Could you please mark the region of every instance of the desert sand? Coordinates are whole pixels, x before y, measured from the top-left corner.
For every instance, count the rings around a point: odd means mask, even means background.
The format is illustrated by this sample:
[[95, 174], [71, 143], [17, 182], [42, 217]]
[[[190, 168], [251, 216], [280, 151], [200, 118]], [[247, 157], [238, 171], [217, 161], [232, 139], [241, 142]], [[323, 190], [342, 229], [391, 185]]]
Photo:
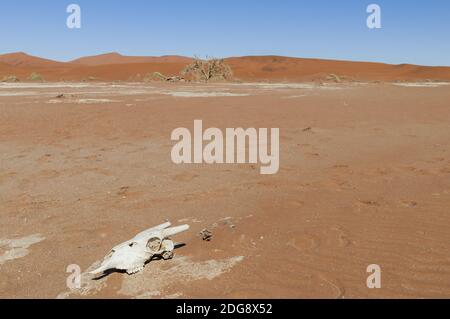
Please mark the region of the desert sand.
[[[48, 62], [18, 55], [0, 60], [1, 75], [28, 76], [30, 72], [40, 72], [49, 83], [0, 83], [0, 298], [396, 298], [450, 298], [450, 213], [450, 100], [449, 69], [411, 66], [393, 66], [344, 62], [293, 60], [275, 57], [230, 59], [229, 63], [242, 82], [209, 84], [173, 83], [112, 82], [152, 70], [175, 74], [186, 64], [177, 57], [165, 57], [171, 61], [121, 63], [113, 56], [115, 64], [100, 65], [91, 59], [88, 65]], [[195, 119], [201, 119], [206, 127], [280, 128], [280, 171], [275, 175], [260, 175], [258, 165], [175, 165], [171, 159], [171, 131], [179, 127], [191, 128]], [[151, 261], [138, 275], [115, 273], [94, 281], [85, 273], [99, 262], [113, 246], [167, 219], [174, 224], [189, 223], [192, 229], [174, 238], [185, 245], [177, 249], [173, 261]], [[382, 289], [367, 289], [367, 270], [369, 264], [379, 264], [382, 270]], [[81, 289], [70, 290], [67, 286], [67, 266], [78, 264], [83, 272]], [[323, 80], [323, 76], [332, 73], [348, 78], [341, 83]], [[212, 241], [203, 241], [197, 233], [206, 228], [212, 232]], [[89, 76], [99, 77], [96, 81], [79, 82]], [[73, 82], [56, 81], [63, 76]]]

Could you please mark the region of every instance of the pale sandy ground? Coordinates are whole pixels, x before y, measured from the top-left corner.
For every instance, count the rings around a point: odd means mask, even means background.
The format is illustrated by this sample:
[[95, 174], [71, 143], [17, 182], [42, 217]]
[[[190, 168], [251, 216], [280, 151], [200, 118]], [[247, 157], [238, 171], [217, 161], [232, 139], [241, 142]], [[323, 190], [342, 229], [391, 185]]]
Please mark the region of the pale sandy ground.
[[[310, 84], [218, 84], [214, 85], [162, 84], [0, 84], [0, 297], [52, 298], [133, 297], [143, 298], [214, 297], [363, 298], [450, 297], [450, 91], [448, 85], [341, 84], [321, 86]], [[192, 127], [194, 119], [202, 119], [205, 127], [280, 127], [281, 167], [277, 176], [259, 175], [259, 165], [176, 166], [172, 163], [170, 133], [177, 127]], [[96, 282], [83, 275], [83, 289], [71, 292], [66, 285], [66, 266], [78, 263], [84, 272], [103, 257], [111, 247], [166, 219], [192, 225], [191, 231], [175, 237], [186, 245], [178, 249], [174, 260], [151, 262], [141, 274], [133, 276], [115, 273]], [[376, 263], [382, 267], [382, 289], [370, 290], [366, 287], [367, 265]], [[206, 226], [213, 231], [212, 242], [203, 242], [196, 234]]]

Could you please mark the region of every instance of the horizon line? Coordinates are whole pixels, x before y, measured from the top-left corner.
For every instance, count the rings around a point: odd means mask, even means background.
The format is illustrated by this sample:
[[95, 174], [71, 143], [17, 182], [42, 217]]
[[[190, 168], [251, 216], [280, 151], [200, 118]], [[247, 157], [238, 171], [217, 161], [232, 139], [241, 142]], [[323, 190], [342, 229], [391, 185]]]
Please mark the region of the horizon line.
[[6, 55], [19, 54], [23, 54], [28, 56], [46, 60], [58, 63], [67, 63], [69, 64], [80, 59], [85, 58], [116, 54], [125, 57], [135, 58], [138, 57], [151, 58], [174, 57], [178, 57], [194, 59], [198, 58], [201, 59], [230, 59], [235, 58], [258, 57], [274, 57], [298, 59], [311, 60], [318, 60], [334, 62], [344, 62], [382, 64], [394, 66], [400, 66], [405, 65], [422, 67], [441, 68], [450, 68], [450, 65], [431, 65], [408, 63], [392, 63], [380, 61], [360, 60], [355, 60], [332, 58], [309, 57], [295, 56], [272, 54], [230, 56], [222, 57], [211, 56], [205, 55], [204, 58], [199, 55], [190, 56], [186, 55], [176, 54], [150, 55], [125, 55], [117, 51], [113, 51], [93, 54], [91, 55], [83, 55], [71, 60], [62, 60], [44, 57], [43, 56], [31, 54], [24, 51], [11, 51], [13, 52], [0, 53], [0, 57]]

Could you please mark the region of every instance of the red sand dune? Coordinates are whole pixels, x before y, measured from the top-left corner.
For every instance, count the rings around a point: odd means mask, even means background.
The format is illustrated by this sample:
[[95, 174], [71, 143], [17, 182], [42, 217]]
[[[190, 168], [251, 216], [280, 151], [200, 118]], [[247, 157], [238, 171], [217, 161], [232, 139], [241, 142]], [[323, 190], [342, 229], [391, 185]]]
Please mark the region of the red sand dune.
[[338, 75], [341, 79], [356, 80], [378, 80], [383, 81], [406, 80], [416, 80], [437, 79], [446, 80], [450, 79], [450, 67], [433, 67], [410, 65], [406, 64], [398, 65], [392, 65], [380, 63], [360, 62], [294, 58], [274, 56], [251, 56], [225, 59], [233, 70], [235, 76], [240, 79], [251, 80], [255, 79], [259, 80], [298, 81], [323, 79], [332, 74]]
[[71, 61], [71, 63], [83, 65], [92, 66], [111, 64], [119, 64], [142, 63], [183, 63], [187, 64], [191, 62], [192, 58], [185, 57], [181, 56], [163, 56], [159, 57], [137, 56], [126, 56], [113, 52], [115, 53], [110, 53], [93, 56], [85, 57], [81, 58]]
[[180, 62], [173, 62], [169, 63], [165, 62], [154, 62], [150, 63], [141, 63], [119, 64], [107, 65], [85, 66], [76, 67], [59, 75], [66, 80], [80, 80], [91, 78], [95, 78], [96, 80], [113, 81], [117, 80], [124, 81], [137, 81], [142, 80], [148, 74], [155, 72], [159, 72], [167, 76], [178, 75], [187, 64]]
[[[450, 80], [450, 67], [433, 67], [404, 64], [398, 65], [392, 65], [380, 63], [340, 61], [328, 60], [295, 58], [275, 56], [250, 56], [242, 57], [227, 58], [226, 61], [231, 67], [237, 80], [248, 81], [275, 81], [279, 82], [318, 81], [326, 80], [332, 74], [336, 75], [343, 80], [382, 81], [391, 81]], [[138, 81], [151, 72], [160, 72], [168, 76], [177, 75], [192, 59], [187, 57], [177, 56], [149, 57], [133, 57], [112, 53], [82, 58], [69, 62], [59, 62], [31, 56], [24, 53], [13, 53], [11, 54], [0, 55], [0, 77], [15, 75], [22, 81], [26, 81], [32, 72], [38, 72], [46, 81], [58, 81], [63, 80], [80, 81], [90, 79], [102, 81]]]
[[11, 66], [22, 68], [52, 68], [56, 67], [67, 66], [68, 63], [60, 62], [55, 61], [33, 56], [27, 54], [22, 52], [18, 52], [16, 53], [12, 53], [0, 55], [0, 61]]
[[58, 75], [70, 71], [74, 66], [69, 63], [59, 62], [33, 56], [20, 52], [14, 53], [0, 55], [0, 80], [4, 77], [15, 75], [20, 81], [26, 81], [33, 72], [40, 74], [45, 80], [52, 81], [59, 80]]

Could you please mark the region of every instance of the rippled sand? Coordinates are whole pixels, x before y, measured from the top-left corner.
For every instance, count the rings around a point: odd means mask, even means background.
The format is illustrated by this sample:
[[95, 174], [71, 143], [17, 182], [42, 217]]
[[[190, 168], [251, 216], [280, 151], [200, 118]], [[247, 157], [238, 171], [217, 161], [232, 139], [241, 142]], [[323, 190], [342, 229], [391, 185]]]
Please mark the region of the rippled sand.
[[[34, 241], [20, 257], [3, 260], [0, 273], [0, 297], [137, 297], [141, 298], [182, 297], [302, 297], [307, 298], [450, 297], [450, 217], [448, 209], [450, 205], [450, 92], [446, 86], [427, 85], [357, 84], [225, 84], [203, 85], [175, 84], [45, 84], [0, 85], [0, 239], [18, 239], [39, 233], [45, 240]], [[194, 119], [202, 119], [205, 127], [280, 127], [280, 172], [272, 176], [261, 175], [255, 165], [205, 165], [177, 166], [172, 163], [170, 133], [177, 127], [192, 127]], [[174, 238], [186, 245], [176, 250], [175, 260], [152, 262], [137, 277], [114, 273], [98, 282], [89, 282], [83, 291], [69, 291], [66, 285], [67, 265], [78, 264], [83, 272], [103, 258], [109, 248], [166, 219], [191, 224], [191, 230]], [[382, 289], [367, 289], [367, 267], [376, 263], [382, 268]], [[211, 242], [203, 242], [197, 234], [206, 227], [214, 233]], [[4, 245], [0, 249], [0, 256], [12, 248]]]

